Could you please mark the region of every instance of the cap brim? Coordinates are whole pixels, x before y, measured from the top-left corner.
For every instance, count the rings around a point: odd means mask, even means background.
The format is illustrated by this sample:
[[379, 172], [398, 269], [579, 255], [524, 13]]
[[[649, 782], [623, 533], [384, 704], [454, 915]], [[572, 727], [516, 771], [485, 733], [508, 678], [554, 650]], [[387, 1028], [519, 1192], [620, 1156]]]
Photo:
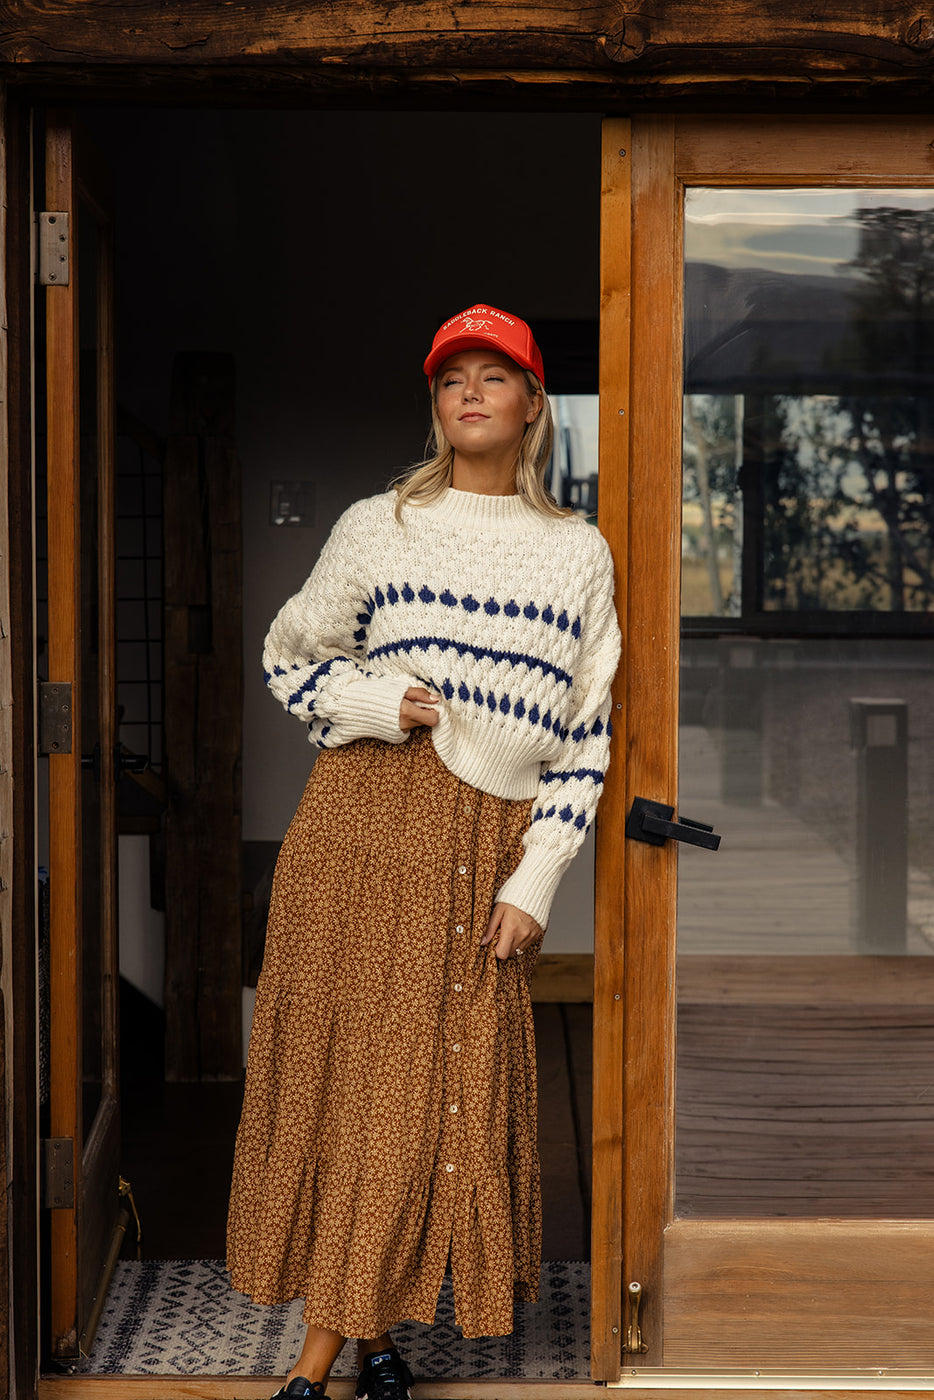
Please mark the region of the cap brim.
[[462, 350], [489, 348], [503, 355], [521, 367], [535, 372], [533, 367], [516, 358], [494, 340], [487, 337], [464, 335], [453, 338], [431, 352], [424, 362], [424, 371], [431, 382], [439, 368], [444, 362]]

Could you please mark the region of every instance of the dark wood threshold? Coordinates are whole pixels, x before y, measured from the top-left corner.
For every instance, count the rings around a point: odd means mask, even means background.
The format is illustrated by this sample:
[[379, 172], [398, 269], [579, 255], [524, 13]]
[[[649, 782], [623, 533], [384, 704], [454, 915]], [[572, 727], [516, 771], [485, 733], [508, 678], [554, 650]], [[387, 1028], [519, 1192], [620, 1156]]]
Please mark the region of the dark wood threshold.
[[[148, 1377], [119, 1375], [107, 1376], [42, 1376], [39, 1385], [38, 1400], [267, 1400], [282, 1383], [282, 1377], [180, 1376]], [[430, 1391], [430, 1400], [592, 1400], [599, 1383], [591, 1382], [501, 1380], [418, 1382], [417, 1389], [422, 1392]], [[329, 1381], [328, 1393], [331, 1400], [352, 1400], [356, 1383], [353, 1379]]]

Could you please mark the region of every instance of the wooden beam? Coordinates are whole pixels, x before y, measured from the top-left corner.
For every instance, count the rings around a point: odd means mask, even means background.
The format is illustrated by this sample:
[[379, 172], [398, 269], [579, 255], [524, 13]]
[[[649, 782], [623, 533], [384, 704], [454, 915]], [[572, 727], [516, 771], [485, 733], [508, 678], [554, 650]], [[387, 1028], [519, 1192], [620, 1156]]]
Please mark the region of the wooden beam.
[[[15, 828], [14, 774], [17, 785], [22, 779], [14, 767], [15, 738], [14, 717], [14, 650], [11, 636], [15, 602], [10, 590], [10, 432], [0, 433], [0, 930], [0, 1073], [0, 1110], [5, 1124], [9, 1122], [7, 1111], [8, 1077], [7, 1041], [13, 1023], [8, 1002], [13, 962], [12, 930], [13, 926], [14, 831], [18, 842], [20, 834]], [[12, 1181], [12, 1165], [7, 1156], [7, 1130], [0, 1141], [0, 1181], [4, 1190], [0, 1209], [0, 1385], [10, 1382], [9, 1311], [9, 1229], [8, 1206]], [[0, 394], [5, 405], [10, 402], [8, 365], [10, 342], [5, 302], [0, 307]], [[8, 153], [4, 143], [0, 167], [0, 247], [6, 243], [5, 219], [8, 196]], [[18, 402], [11, 402], [11, 416], [16, 414]], [[16, 299], [15, 274], [11, 294]]]
[[562, 0], [477, 0], [470, 4], [423, 0], [387, 5], [371, 0], [335, 0], [327, 5], [298, 0], [267, 0], [254, 4], [196, 0], [166, 4], [160, 0], [15, 0], [0, 7], [0, 61], [11, 66], [142, 63], [174, 68], [235, 62], [255, 66], [310, 64], [371, 69], [425, 67], [633, 71], [668, 74], [793, 73], [832, 78], [848, 73], [929, 74], [934, 43], [934, 19], [918, 9], [877, 0], [814, 4], [812, 0], [784, 0], [780, 7], [761, 0], [599, 0], [592, 4]]
[[172, 393], [172, 424], [164, 467], [165, 717], [168, 804], [166, 818], [166, 1077], [170, 1080], [237, 1078], [241, 1070], [241, 988], [242, 984], [240, 778], [242, 688], [240, 475], [233, 439], [234, 383], [232, 357], [218, 354], [183, 354], [176, 357]]
[[[611, 717], [614, 735], [607, 780], [596, 827], [592, 1223], [591, 1262], [591, 1364], [594, 1380], [615, 1382], [620, 1375], [623, 1330], [621, 1281], [624, 1102], [625, 962], [623, 897], [626, 855], [622, 832], [625, 821], [626, 759], [626, 639], [624, 634], [622, 663], [615, 679]], [[600, 434], [599, 524], [614, 556], [616, 610], [625, 633], [628, 582], [629, 404], [631, 308], [630, 281], [631, 211], [631, 124], [627, 119], [611, 118], [604, 123], [602, 136], [601, 207]]]

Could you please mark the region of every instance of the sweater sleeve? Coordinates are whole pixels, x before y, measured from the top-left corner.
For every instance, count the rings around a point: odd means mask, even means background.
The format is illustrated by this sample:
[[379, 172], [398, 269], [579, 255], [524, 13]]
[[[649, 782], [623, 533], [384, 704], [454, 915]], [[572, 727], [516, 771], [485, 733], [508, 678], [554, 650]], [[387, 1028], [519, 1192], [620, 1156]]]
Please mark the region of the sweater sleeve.
[[363, 736], [401, 743], [409, 736], [399, 726], [399, 709], [406, 690], [417, 681], [408, 676], [378, 676], [366, 669], [366, 637], [373, 606], [364, 581], [362, 565], [370, 532], [358, 506], [350, 508], [337, 522], [312, 572], [300, 591], [284, 604], [272, 624], [265, 640], [263, 660], [265, 682], [287, 711], [307, 721], [310, 741], [320, 747], [336, 747]]
[[573, 711], [560, 758], [543, 772], [534, 804], [530, 826], [523, 839], [524, 855], [519, 865], [498, 892], [496, 900], [510, 903], [530, 914], [544, 929], [561, 876], [578, 850], [594, 818], [609, 759], [611, 686], [619, 662], [621, 641], [613, 600], [612, 561], [604, 544], [604, 558], [589, 611], [586, 651], [572, 686]]

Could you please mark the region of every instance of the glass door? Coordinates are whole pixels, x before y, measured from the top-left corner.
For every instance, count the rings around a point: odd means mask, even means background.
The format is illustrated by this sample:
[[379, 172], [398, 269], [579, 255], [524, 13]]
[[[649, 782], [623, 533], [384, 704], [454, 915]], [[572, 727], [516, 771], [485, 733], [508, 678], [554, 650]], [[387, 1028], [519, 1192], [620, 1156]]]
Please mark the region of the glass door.
[[119, 1123], [116, 814], [116, 681], [114, 607], [114, 452], [112, 218], [108, 179], [67, 112], [48, 111], [45, 126], [45, 208], [40, 214], [44, 242], [41, 331], [45, 344], [44, 404], [45, 434], [39, 433], [37, 510], [47, 606], [39, 621], [49, 641], [42, 665], [44, 719], [63, 718], [64, 725], [42, 725], [48, 830], [49, 1070], [45, 1172], [49, 1249], [49, 1349], [56, 1359], [70, 1362], [89, 1349], [122, 1239], [119, 1187]]
[[931, 1369], [934, 1355], [927, 1305], [934, 1268], [934, 841], [930, 807], [934, 790], [934, 182], [929, 121], [856, 122], [801, 121], [647, 118], [632, 125], [632, 361], [629, 448], [625, 794], [611, 795], [616, 826], [641, 795], [714, 826], [723, 843], [717, 853], [627, 839], [625, 856], [622, 1375], [632, 1383], [657, 1368], [672, 1373], [786, 1372], [814, 1376]]

